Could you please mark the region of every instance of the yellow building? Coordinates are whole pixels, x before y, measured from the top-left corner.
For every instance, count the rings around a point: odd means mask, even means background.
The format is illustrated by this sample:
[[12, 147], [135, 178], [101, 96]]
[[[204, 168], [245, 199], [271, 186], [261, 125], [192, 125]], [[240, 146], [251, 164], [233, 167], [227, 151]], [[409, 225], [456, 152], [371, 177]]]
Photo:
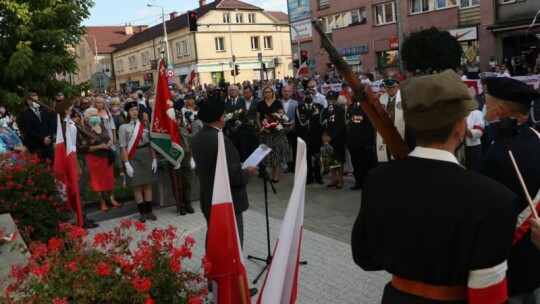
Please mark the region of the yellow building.
[[[235, 0], [217, 0], [207, 5], [205, 0], [200, 0], [200, 7], [194, 10], [198, 16], [198, 29], [195, 33], [189, 31], [188, 18], [187, 14], [178, 15], [174, 13], [170, 14], [170, 20], [166, 21], [168, 48], [168, 55], [165, 51], [163, 24], [158, 24], [130, 37], [112, 53], [113, 72], [117, 89], [125, 89], [154, 83], [155, 59], [169, 57], [174, 73], [174, 83], [179, 84], [183, 82], [190, 69], [194, 67], [197, 77], [197, 83], [219, 83], [222, 79], [227, 82], [241, 82], [245, 80], [251, 81], [262, 77], [270, 79], [293, 76], [289, 28], [287, 15], [281, 12], [270, 12], [258, 7]], [[232, 77], [231, 72], [237, 64], [240, 73]], [[264, 63], [267, 72], [260, 73]]]

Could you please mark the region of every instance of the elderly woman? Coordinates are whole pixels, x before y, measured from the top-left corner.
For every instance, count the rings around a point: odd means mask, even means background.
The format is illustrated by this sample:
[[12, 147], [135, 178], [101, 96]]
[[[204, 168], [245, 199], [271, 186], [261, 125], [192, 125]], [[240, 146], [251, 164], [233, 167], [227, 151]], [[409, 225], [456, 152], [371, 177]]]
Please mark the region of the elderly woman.
[[124, 108], [127, 113], [126, 123], [121, 126], [119, 130], [119, 141], [126, 172], [128, 184], [132, 186], [135, 199], [140, 215], [139, 221], [144, 222], [147, 220], [157, 220], [156, 216], [152, 213], [152, 182], [156, 180], [157, 164], [156, 153], [149, 143], [150, 139], [149, 135], [150, 131], [148, 122], [143, 119], [139, 112], [137, 102], [133, 101], [125, 104]]
[[[102, 123], [96, 108], [91, 107], [85, 110], [84, 115], [84, 120], [83, 125], [77, 133], [81, 135], [77, 141], [77, 152], [86, 154], [86, 163], [90, 177], [90, 183], [92, 190], [98, 193], [100, 198], [100, 209], [107, 212], [108, 208], [106, 200], [110, 197], [114, 186], [114, 173], [112, 164], [109, 159], [113, 142], [108, 133], [105, 127]], [[111, 199], [110, 204], [115, 207], [122, 206], [117, 202]]]
[[17, 152], [27, 151], [19, 137], [8, 125], [8, 120], [4, 117], [0, 119], [0, 140], [4, 145], [6, 150], [11, 150]]
[[280, 172], [280, 165], [285, 164], [292, 158], [285, 132], [283, 128], [270, 130], [263, 127], [263, 121], [270, 118], [275, 114], [284, 114], [282, 103], [275, 99], [275, 91], [268, 85], [263, 88], [263, 100], [257, 104], [257, 123], [261, 131], [260, 142], [271, 148], [272, 150], [268, 156], [263, 161], [265, 166], [272, 168], [272, 172], [271, 181], [275, 183], [279, 182]]

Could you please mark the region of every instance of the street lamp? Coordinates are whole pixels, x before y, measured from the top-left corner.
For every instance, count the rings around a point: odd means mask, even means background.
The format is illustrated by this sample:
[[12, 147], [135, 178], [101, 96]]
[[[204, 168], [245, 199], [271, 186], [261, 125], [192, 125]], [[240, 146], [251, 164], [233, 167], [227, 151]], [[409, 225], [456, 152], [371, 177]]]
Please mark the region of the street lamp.
[[92, 35], [88, 34], [84, 36], [91, 36], [93, 37], [94, 45], [95, 57], [94, 59], [95, 63], [95, 67], [96, 71], [94, 72], [99, 72], [98, 69], [98, 55], [97, 44], [95, 35]]
[[301, 50], [300, 34], [299, 32], [294, 25], [290, 24], [287, 25], [296, 32], [297, 38], [297, 54], [299, 62], [299, 67], [300, 69], [301, 61], [301, 54], [300, 56]]
[[154, 4], [152, 4], [148, 3], [147, 6], [150, 7], [156, 7], [161, 8], [162, 12], [162, 17], [163, 27], [165, 46], [166, 50], [165, 51], [167, 62], [169, 64], [171, 63], [169, 55], [169, 48], [167, 34], [166, 24], [165, 19], [164, 8], [161, 6]]
[[[231, 60], [232, 64], [231, 66], [234, 70], [235, 64], [235, 58], [233, 50], [232, 32], [231, 27], [232, 18], [232, 14], [230, 14], [229, 17], [229, 30], [230, 42], [231, 56]], [[231, 73], [233, 74], [233, 83], [236, 83], [236, 77], [235, 73]], [[235, 11], [238, 12], [237, 8]]]

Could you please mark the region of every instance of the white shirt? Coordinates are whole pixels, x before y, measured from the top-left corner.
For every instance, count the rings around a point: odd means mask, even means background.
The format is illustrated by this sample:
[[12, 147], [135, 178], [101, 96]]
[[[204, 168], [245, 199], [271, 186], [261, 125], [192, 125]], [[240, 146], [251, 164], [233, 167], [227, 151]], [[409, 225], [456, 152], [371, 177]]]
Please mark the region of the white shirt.
[[291, 99], [285, 100], [283, 98], [282, 103], [285, 115], [287, 112], [288, 114], [288, 110], [290, 102], [288, 101]]
[[409, 153], [409, 156], [427, 159], [430, 159], [444, 161], [459, 164], [459, 163], [457, 159], [453, 154], [448, 151], [425, 147], [417, 146], [413, 151]]
[[473, 138], [465, 137], [465, 142], [466, 146], [476, 146], [481, 144], [481, 137], [483, 133], [484, 127], [484, 122], [482, 116], [482, 112], [478, 110], [473, 110], [475, 111], [471, 111], [467, 118], [467, 129], [472, 132]]
[[325, 96], [318, 92], [314, 98], [314, 103], [316, 103], [320, 104], [325, 108], [327, 108], [328, 104]]
[[[69, 125], [67, 123], [66, 126], [67, 127], [69, 126], [70, 130], [70, 134], [72, 145], [73, 152], [74, 151], [76, 151], [77, 130], [77, 128], [74, 122], [70, 120], [69, 123]], [[65, 117], [64, 122], [67, 122], [67, 118], [66, 119]]]

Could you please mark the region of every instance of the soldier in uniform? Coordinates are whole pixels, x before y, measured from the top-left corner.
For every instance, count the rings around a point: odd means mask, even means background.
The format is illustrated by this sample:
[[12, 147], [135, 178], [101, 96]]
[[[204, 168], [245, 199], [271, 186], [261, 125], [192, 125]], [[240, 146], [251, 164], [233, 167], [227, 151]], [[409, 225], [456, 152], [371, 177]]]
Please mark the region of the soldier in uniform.
[[330, 168], [332, 176], [331, 182], [327, 185], [328, 189], [335, 186], [337, 190], [343, 188], [344, 183], [343, 180], [343, 166], [345, 162], [345, 110], [336, 104], [339, 93], [331, 90], [327, 93], [326, 98], [328, 102], [328, 107], [323, 109], [321, 113], [321, 124], [324, 129], [323, 142], [329, 142], [333, 149], [333, 158], [342, 164], [337, 168]]
[[511, 304], [518, 303], [540, 303], [540, 251], [536, 248], [531, 240], [531, 233], [528, 220], [531, 216], [525, 193], [521, 186], [507, 150], [511, 150], [530, 196], [537, 209], [540, 198], [540, 133], [532, 128], [529, 122], [529, 115], [532, 101], [540, 97], [539, 93], [521, 81], [505, 77], [489, 77], [484, 80], [487, 86], [486, 99], [486, 113], [485, 120], [490, 122], [490, 134], [495, 140], [480, 163], [479, 172], [496, 180], [518, 195], [520, 199], [518, 208], [520, 213], [514, 236], [512, 249], [508, 261], [508, 290]]
[[375, 143], [375, 131], [371, 122], [365, 113], [358, 100], [353, 99], [354, 102], [347, 108], [346, 115], [346, 145], [349, 150], [355, 181], [355, 185], [349, 189], [354, 190], [358, 190], [362, 188], [364, 179], [369, 171], [375, 166], [376, 162], [373, 147]]
[[[309, 185], [315, 181], [319, 184], [323, 184], [320, 168], [320, 163], [317, 156], [319, 152], [322, 140], [323, 129], [320, 123], [320, 115], [323, 109], [322, 105], [314, 103], [314, 96], [316, 96], [317, 91], [310, 89], [304, 90], [304, 100], [303, 104], [297, 107], [295, 121], [295, 129], [298, 137], [302, 138], [306, 142], [307, 154], [307, 177], [306, 184]], [[313, 158], [317, 158], [314, 163]]]
[[[510, 252], [514, 228], [516, 222], [518, 199], [516, 195], [493, 180], [467, 170], [459, 164], [453, 153], [466, 136], [467, 117], [470, 111], [477, 109], [477, 104], [457, 74], [449, 69], [443, 73], [409, 79], [402, 84], [404, 119], [419, 144], [405, 159], [389, 163], [371, 171], [363, 183], [360, 213], [354, 225], [351, 240], [354, 261], [365, 270], [384, 270], [392, 274], [392, 280], [384, 289], [382, 303], [416, 304], [453, 303], [503, 303], [508, 299], [506, 282], [507, 258]], [[531, 267], [531, 271], [539, 269]]]

